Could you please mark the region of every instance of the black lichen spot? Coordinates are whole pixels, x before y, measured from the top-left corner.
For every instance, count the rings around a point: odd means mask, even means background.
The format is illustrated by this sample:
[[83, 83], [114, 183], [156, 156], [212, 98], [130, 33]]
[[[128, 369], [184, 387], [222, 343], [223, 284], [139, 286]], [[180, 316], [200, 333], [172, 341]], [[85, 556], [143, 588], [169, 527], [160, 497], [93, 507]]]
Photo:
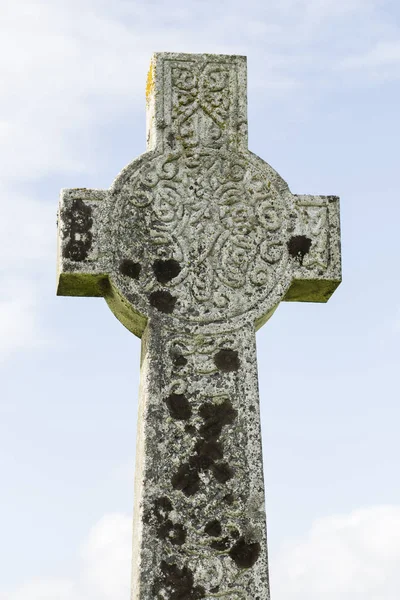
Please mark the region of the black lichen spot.
[[195, 469], [199, 472], [208, 470], [213, 463], [213, 459], [211, 457], [204, 455], [194, 455], [189, 458], [189, 463], [191, 467]]
[[234, 350], [230, 349], [221, 349], [215, 354], [214, 358], [214, 362], [218, 369], [224, 372], [230, 372], [235, 371], [239, 369], [240, 363], [238, 356], [238, 352]]
[[138, 280], [141, 270], [141, 266], [140, 264], [129, 259], [123, 259], [119, 265], [119, 269], [120, 273], [133, 279]]
[[186, 529], [180, 524], [175, 524], [167, 517], [172, 510], [172, 503], [168, 497], [162, 497], [154, 500], [154, 512], [157, 522], [157, 536], [163, 540], [169, 540], [174, 545], [183, 545], [186, 540]]
[[214, 460], [218, 460], [223, 458], [223, 452], [222, 445], [218, 442], [213, 440], [211, 441], [206, 441], [202, 439], [197, 442], [195, 449], [197, 453], [201, 456], [207, 456]]
[[229, 537], [225, 537], [223, 538], [218, 540], [214, 540], [210, 543], [210, 547], [214, 549], [219, 551], [223, 551], [229, 548], [231, 543], [231, 541]]
[[170, 148], [173, 150], [175, 149], [176, 143], [174, 134], [171, 131], [167, 136], [167, 142]]
[[176, 260], [172, 259], [165, 260], [159, 259], [154, 262], [152, 267], [156, 278], [158, 282], [164, 284], [169, 282], [180, 274], [181, 268], [179, 264]]
[[185, 425], [185, 430], [188, 434], [192, 435], [196, 434], [196, 428], [192, 425], [189, 424]]
[[211, 469], [214, 476], [217, 481], [221, 483], [225, 483], [232, 478], [234, 474], [234, 470], [226, 463], [214, 463]]
[[173, 524], [171, 520], [168, 519], [157, 527], [157, 534], [160, 539], [164, 540], [168, 540], [174, 545], [183, 545], [186, 540], [186, 529], [180, 524]]
[[224, 483], [232, 477], [234, 472], [227, 463], [215, 463], [216, 460], [220, 460], [223, 456], [223, 450], [218, 438], [222, 431], [223, 426], [234, 422], [238, 412], [233, 408], [229, 399], [225, 399], [222, 404], [216, 404], [208, 402], [202, 404], [199, 410], [199, 414], [203, 419], [204, 423], [199, 430], [201, 437], [196, 443], [194, 448], [195, 452], [189, 459], [189, 461], [181, 465], [178, 471], [172, 478], [172, 484], [175, 489], [181, 490], [188, 496], [194, 495], [200, 489], [200, 482], [199, 473], [206, 471], [211, 468], [213, 475], [220, 483]]
[[231, 505], [234, 503], [235, 499], [233, 494], [231, 493], [227, 493], [222, 499], [223, 501], [229, 505]]
[[93, 224], [92, 213], [92, 208], [88, 205], [84, 203], [82, 199], [74, 199], [71, 204], [71, 208], [64, 208], [62, 212], [62, 217], [65, 224], [64, 236], [69, 238], [63, 249], [63, 256], [68, 259], [79, 262], [86, 259], [91, 248], [93, 237], [91, 230]]
[[186, 565], [180, 570], [176, 564], [169, 564], [163, 560], [160, 565], [161, 572], [161, 576], [156, 580], [154, 588], [156, 594], [160, 589], [164, 589], [169, 595], [169, 600], [200, 600], [206, 596], [205, 589], [201, 586], [194, 586], [194, 580], [193, 573]]
[[171, 482], [174, 489], [180, 490], [188, 497], [193, 495], [199, 490], [200, 486], [200, 480], [197, 469], [192, 467], [189, 463], [183, 463], [179, 468], [176, 474], [172, 478]]
[[170, 292], [161, 290], [157, 291], [151, 293], [149, 297], [150, 303], [151, 305], [161, 312], [167, 314], [171, 314], [174, 310], [177, 299], [170, 294]]
[[251, 543], [247, 543], [243, 536], [234, 544], [229, 552], [229, 555], [236, 564], [238, 568], [249, 568], [253, 566], [256, 562], [260, 554], [261, 548], [260, 544], [257, 542]]
[[181, 367], [186, 366], [186, 365], [188, 361], [182, 354], [177, 354], [173, 356], [173, 362], [174, 366], [179, 367]]
[[220, 522], [216, 519], [207, 523], [204, 529], [205, 533], [210, 536], [216, 537], [220, 536], [222, 532], [222, 528]]
[[172, 510], [172, 505], [171, 500], [167, 497], [159, 497], [154, 502], [154, 511], [156, 518], [158, 522], [162, 522], [166, 519], [168, 515]]
[[229, 531], [230, 535], [233, 539], [238, 539], [240, 536], [240, 534], [238, 530], [237, 529], [233, 529]]
[[309, 251], [311, 247], [312, 241], [311, 239], [303, 235], [291, 237], [287, 244], [288, 248], [289, 254], [295, 259], [302, 265], [305, 256]]
[[209, 403], [205, 403], [200, 407], [199, 414], [203, 418], [204, 422], [200, 429], [200, 433], [205, 440], [210, 441], [216, 441], [222, 431], [224, 425], [232, 424], [237, 416], [237, 412], [233, 407], [229, 399], [225, 399], [223, 403], [219, 404]]
[[187, 536], [186, 529], [180, 524], [175, 524], [173, 527], [171, 534], [169, 540], [170, 538], [171, 543], [175, 545], [182, 545], [185, 543], [186, 539], [186, 534]]
[[219, 592], [219, 588], [220, 590], [219, 586], [216, 586], [210, 589], [211, 594], [212, 593], [216, 593]]
[[181, 420], [187, 420], [191, 417], [192, 411], [191, 407], [187, 399], [184, 395], [180, 394], [172, 394], [164, 400], [168, 408], [170, 414], [174, 419]]
[[159, 538], [160, 539], [164, 539], [168, 538], [170, 533], [173, 528], [173, 524], [171, 520], [167, 519], [167, 520], [163, 522], [158, 526], [157, 530], [157, 534]]

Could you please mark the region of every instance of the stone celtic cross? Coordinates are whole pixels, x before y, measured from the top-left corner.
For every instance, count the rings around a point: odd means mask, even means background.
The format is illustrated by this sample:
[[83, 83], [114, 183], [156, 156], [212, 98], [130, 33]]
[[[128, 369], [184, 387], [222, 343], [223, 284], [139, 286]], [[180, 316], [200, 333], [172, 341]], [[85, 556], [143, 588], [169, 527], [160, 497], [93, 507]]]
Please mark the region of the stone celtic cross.
[[58, 295], [103, 296], [116, 317], [133, 333], [142, 338], [141, 379], [137, 443], [132, 600], [194, 600], [220, 598], [228, 600], [268, 600], [269, 590], [255, 331], [267, 321], [281, 301], [326, 302], [341, 281], [339, 211], [337, 196], [294, 195], [271, 167], [247, 149], [246, 58], [241, 56], [160, 53], [153, 55], [147, 82], [147, 151], [121, 171], [109, 190], [66, 189], [61, 192], [59, 223]]

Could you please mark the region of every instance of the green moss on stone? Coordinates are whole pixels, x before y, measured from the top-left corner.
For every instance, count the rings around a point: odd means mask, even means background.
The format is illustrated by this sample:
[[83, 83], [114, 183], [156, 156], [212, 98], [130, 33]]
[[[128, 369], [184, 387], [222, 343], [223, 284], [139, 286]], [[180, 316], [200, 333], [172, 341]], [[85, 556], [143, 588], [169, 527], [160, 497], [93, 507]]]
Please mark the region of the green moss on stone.
[[340, 280], [317, 280], [312, 279], [308, 280], [294, 280], [282, 301], [318, 302], [323, 303], [327, 302], [340, 283]]

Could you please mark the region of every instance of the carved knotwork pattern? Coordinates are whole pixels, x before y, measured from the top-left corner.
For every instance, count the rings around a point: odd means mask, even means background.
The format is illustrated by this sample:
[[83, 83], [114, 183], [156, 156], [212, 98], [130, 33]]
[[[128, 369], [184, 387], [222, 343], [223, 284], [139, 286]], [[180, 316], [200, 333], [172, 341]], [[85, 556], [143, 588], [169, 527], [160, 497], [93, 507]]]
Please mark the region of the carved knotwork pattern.
[[155, 279], [152, 266], [156, 260], [176, 260], [180, 266], [180, 274], [164, 285], [178, 300], [175, 313], [186, 319], [197, 321], [211, 320], [219, 316], [222, 308], [225, 315], [233, 316], [244, 312], [268, 295], [279, 280], [287, 261], [286, 235], [283, 229], [285, 218], [284, 200], [261, 170], [250, 163], [246, 157], [221, 150], [217, 152], [202, 149], [197, 152], [171, 154], [167, 157], [157, 157], [126, 176], [125, 181], [115, 198], [111, 224], [112, 243], [117, 263], [122, 257], [141, 263], [141, 282], [121, 280], [122, 286], [147, 294], [161, 287]]
[[329, 217], [328, 206], [317, 202], [311, 203], [302, 201], [297, 206], [297, 214], [298, 226], [304, 234], [313, 240], [310, 252], [304, 257], [303, 266], [308, 269], [318, 268], [323, 271], [327, 269], [329, 261]]
[[235, 72], [227, 66], [216, 63], [208, 63], [202, 66], [192, 62], [190, 63], [171, 63], [171, 117], [178, 141], [185, 148], [192, 148], [201, 144], [206, 147], [218, 148], [225, 144], [227, 139], [229, 121], [232, 111], [232, 91], [235, 85], [233, 79]]

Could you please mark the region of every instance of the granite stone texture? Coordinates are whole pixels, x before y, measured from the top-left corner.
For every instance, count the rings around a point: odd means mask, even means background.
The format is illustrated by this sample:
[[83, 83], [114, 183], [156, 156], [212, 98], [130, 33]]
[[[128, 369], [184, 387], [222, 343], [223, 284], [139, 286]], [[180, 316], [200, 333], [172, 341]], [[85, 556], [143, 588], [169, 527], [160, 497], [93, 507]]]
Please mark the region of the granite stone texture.
[[326, 302], [341, 281], [339, 201], [336, 196], [294, 195], [276, 171], [247, 149], [246, 58], [238, 56], [156, 53], [152, 58], [146, 88], [147, 114], [147, 151], [121, 171], [109, 190], [67, 189], [61, 192], [59, 212], [58, 295], [103, 296], [118, 319], [142, 340], [140, 401], [138, 425], [133, 554], [132, 600], [171, 600], [223, 598], [227, 600], [269, 600], [269, 589], [255, 332], [270, 317], [281, 301]]

